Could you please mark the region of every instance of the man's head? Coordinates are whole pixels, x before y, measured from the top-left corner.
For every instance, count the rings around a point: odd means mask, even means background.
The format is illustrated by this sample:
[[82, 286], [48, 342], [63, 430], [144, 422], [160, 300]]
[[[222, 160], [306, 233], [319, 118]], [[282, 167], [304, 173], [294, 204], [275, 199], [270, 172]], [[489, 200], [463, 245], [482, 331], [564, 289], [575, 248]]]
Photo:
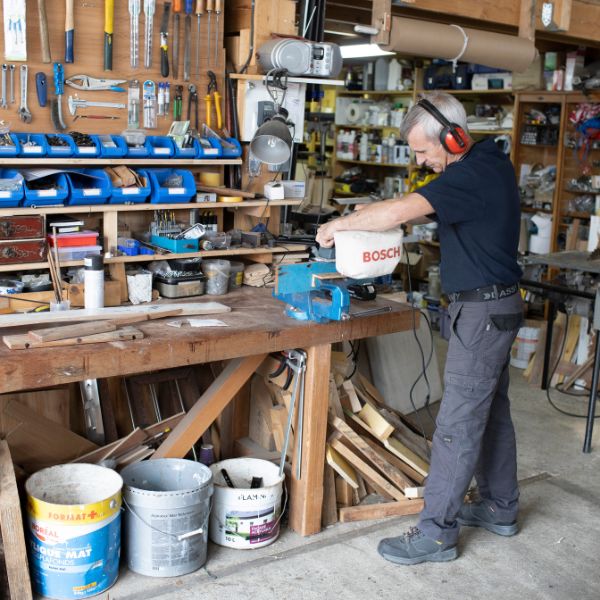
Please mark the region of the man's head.
[[[461, 158], [462, 152], [454, 153], [449, 151], [440, 141], [440, 135], [445, 128], [445, 124], [423, 105], [418, 103], [407, 113], [402, 123], [400, 135], [409, 145], [415, 154], [417, 164], [427, 166], [437, 173], [442, 172], [449, 164]], [[443, 119], [467, 132], [467, 122], [465, 110], [461, 103], [451, 95], [435, 91], [424, 98], [433, 106], [433, 112], [437, 109], [441, 114]], [[465, 133], [465, 152], [472, 143], [471, 138]], [[451, 135], [450, 140], [452, 146], [457, 146], [457, 140]]]

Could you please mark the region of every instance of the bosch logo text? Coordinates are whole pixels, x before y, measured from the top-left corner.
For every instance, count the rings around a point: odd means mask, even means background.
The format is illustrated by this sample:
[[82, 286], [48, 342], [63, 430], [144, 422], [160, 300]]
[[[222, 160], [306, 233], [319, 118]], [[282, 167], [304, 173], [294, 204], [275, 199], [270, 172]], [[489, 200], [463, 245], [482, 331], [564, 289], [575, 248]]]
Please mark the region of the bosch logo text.
[[379, 250], [367, 251], [363, 251], [363, 262], [376, 262], [394, 258], [399, 258], [401, 255], [401, 249], [400, 245], [395, 247], [385, 248]]

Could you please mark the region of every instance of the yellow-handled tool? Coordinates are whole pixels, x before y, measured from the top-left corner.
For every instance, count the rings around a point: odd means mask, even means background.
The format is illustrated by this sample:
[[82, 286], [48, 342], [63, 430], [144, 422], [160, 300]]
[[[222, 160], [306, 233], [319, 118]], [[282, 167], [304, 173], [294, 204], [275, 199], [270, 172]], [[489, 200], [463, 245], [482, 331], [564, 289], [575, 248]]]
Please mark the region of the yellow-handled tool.
[[208, 127], [212, 127], [212, 100], [214, 97], [215, 110], [217, 121], [217, 129], [222, 129], [221, 97], [218, 91], [216, 76], [214, 72], [209, 70], [207, 73], [209, 77], [209, 82], [207, 90], [207, 95], [205, 96], [206, 112], [206, 124]]
[[104, 71], [112, 71], [113, 65], [113, 43], [114, 21], [114, 0], [105, 0], [105, 15], [104, 38]]

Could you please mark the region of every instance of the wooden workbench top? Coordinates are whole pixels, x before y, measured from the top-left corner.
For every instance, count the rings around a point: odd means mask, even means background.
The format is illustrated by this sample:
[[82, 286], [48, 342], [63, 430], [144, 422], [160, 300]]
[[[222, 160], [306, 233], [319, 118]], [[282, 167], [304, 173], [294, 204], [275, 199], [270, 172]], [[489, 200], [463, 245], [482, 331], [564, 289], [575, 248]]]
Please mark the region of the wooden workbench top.
[[[352, 305], [355, 311], [386, 305], [392, 306], [392, 312], [321, 324], [299, 321], [284, 315], [284, 304], [272, 297], [271, 290], [244, 287], [221, 297], [209, 297], [231, 307], [231, 312], [202, 318], [217, 318], [227, 323], [228, 327], [204, 328], [181, 327], [175, 328], [164, 324], [173, 319], [135, 324], [147, 336], [141, 340], [42, 349], [12, 350], [2, 344], [0, 348], [0, 393], [47, 387], [82, 380], [124, 375], [265, 353], [292, 348], [303, 348], [336, 342], [346, 339], [357, 339], [381, 335], [409, 329], [413, 323], [412, 311], [408, 306], [383, 300]], [[0, 330], [0, 336], [8, 332]], [[9, 333], [18, 333], [14, 328]]]

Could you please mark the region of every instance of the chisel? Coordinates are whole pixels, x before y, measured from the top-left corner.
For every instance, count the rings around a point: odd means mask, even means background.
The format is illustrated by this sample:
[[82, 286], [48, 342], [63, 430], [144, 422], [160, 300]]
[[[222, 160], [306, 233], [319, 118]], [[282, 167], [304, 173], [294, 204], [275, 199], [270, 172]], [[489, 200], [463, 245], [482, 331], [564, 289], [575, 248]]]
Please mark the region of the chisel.
[[174, 14], [173, 21], [173, 32], [172, 55], [172, 64], [173, 78], [177, 81], [179, 73], [178, 69], [179, 65], [179, 28], [180, 22], [181, 0], [173, 0], [173, 10]]
[[185, 9], [184, 38], [184, 81], [189, 81], [190, 77], [191, 49], [191, 15], [193, 8], [193, 0], [185, 0]]
[[113, 42], [114, 20], [114, 0], [105, 0], [105, 15], [104, 38], [104, 71], [111, 71], [113, 64]]
[[199, 66], [200, 54], [201, 27], [201, 18], [205, 11], [205, 0], [196, 0], [196, 5], [195, 12], [197, 16], [196, 46], [195, 63], [196, 78], [199, 78], [200, 72]]
[[215, 31], [215, 59], [213, 64], [218, 66], [219, 62], [218, 56], [219, 48], [219, 39], [220, 15], [222, 11], [222, 0], [215, 0], [214, 5], [214, 12], [216, 16]]
[[163, 12], [161, 23], [160, 34], [161, 56], [161, 75], [165, 78], [169, 76], [168, 46], [168, 27], [171, 4], [170, 2], [165, 2]]
[[38, 0], [38, 12], [40, 27], [40, 39], [42, 55], [42, 63], [52, 63], [49, 39], [47, 17], [45, 0]]
[[65, 32], [65, 63], [74, 63], [74, 0], [66, 0]]
[[211, 25], [211, 15], [213, 11], [214, 4], [214, 0], [206, 0], [206, 11], [208, 15], [207, 22], [207, 61], [210, 65], [210, 57], [211, 47], [210, 43]]

